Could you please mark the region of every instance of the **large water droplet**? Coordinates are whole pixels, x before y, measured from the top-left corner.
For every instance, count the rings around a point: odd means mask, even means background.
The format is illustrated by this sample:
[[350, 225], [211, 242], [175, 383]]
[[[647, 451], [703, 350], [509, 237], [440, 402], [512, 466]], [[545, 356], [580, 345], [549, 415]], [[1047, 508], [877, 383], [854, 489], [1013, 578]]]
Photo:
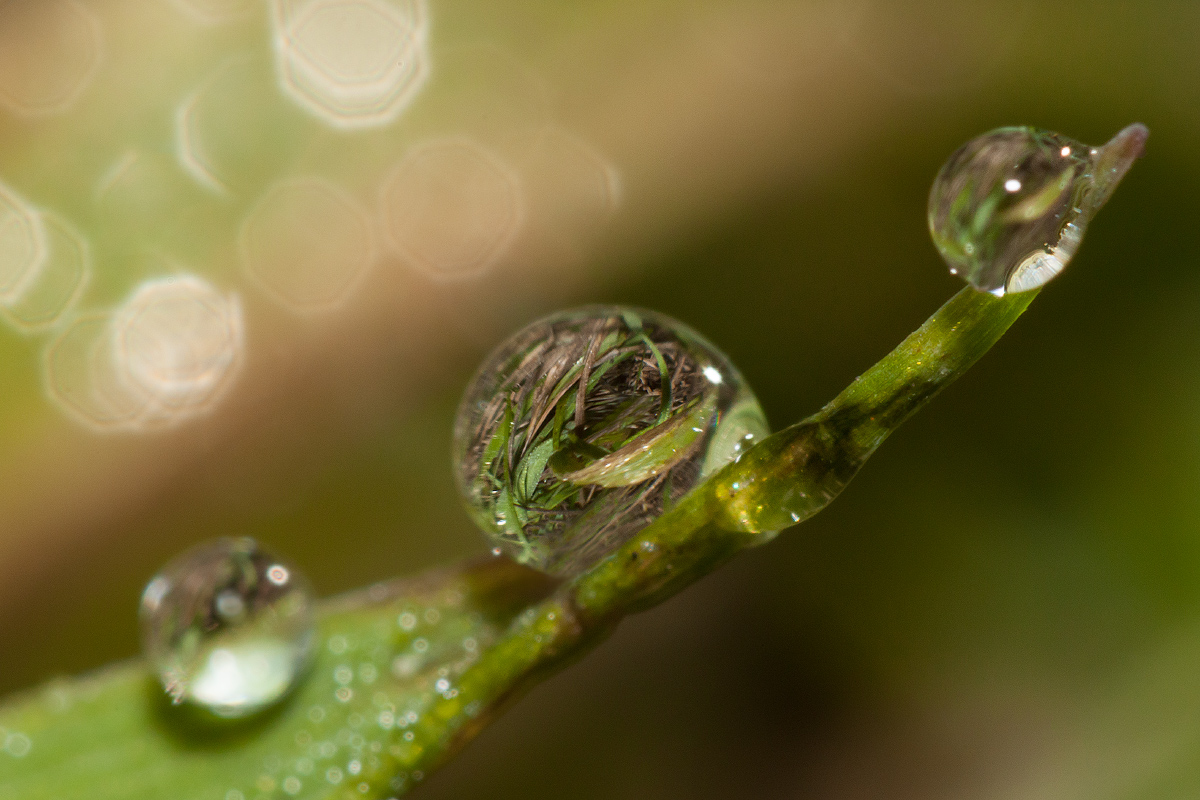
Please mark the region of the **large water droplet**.
[[677, 502], [709, 474], [733, 460], [769, 430], [757, 400], [729, 360], [701, 336], [670, 317], [639, 309], [594, 306], [553, 315], [527, 326], [494, 350], [478, 371], [458, 410], [453, 441], [457, 479], [470, 513], [492, 541], [517, 560], [557, 575], [577, 574], [614, 550]]
[[1057, 275], [1075, 254], [1090, 220], [1107, 200], [1143, 148], [1149, 131], [1138, 123], [1125, 128], [1103, 147], [1090, 147], [1056, 133], [1025, 127], [999, 128], [966, 143], [948, 159], [935, 180], [929, 197], [928, 219], [933, 241], [952, 271], [977, 289], [1000, 295], [1038, 288]]
[[139, 611], [144, 652], [174, 703], [188, 701], [222, 717], [240, 717], [259, 711], [285, 696], [309, 663], [314, 630], [313, 595], [307, 579], [288, 563], [278, 559], [249, 538], [222, 538], [190, 549], [169, 562], [144, 590]]

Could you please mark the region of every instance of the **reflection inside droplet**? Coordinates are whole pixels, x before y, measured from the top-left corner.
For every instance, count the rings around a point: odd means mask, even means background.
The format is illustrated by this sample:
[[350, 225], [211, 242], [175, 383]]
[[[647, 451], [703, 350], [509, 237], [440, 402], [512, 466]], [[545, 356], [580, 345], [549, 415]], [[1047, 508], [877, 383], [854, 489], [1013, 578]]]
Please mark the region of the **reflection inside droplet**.
[[[222, 717], [237, 717], [253, 713], [279, 700], [296, 682], [311, 658], [314, 628], [312, 592], [304, 578], [249, 539], [222, 539], [195, 547], [174, 559], [147, 586], [142, 598], [140, 614], [144, 652], [174, 702], [190, 701]], [[279, 581], [282, 569], [288, 579]]]
[[458, 485], [471, 515], [497, 547], [519, 561], [558, 575], [573, 575], [612, 552], [680, 499], [709, 473], [737, 458], [743, 450], [767, 432], [761, 408], [735, 368], [711, 344], [681, 323], [653, 312], [621, 307], [592, 307], [553, 315], [517, 333], [489, 355], [467, 390], [456, 417], [454, 440]]

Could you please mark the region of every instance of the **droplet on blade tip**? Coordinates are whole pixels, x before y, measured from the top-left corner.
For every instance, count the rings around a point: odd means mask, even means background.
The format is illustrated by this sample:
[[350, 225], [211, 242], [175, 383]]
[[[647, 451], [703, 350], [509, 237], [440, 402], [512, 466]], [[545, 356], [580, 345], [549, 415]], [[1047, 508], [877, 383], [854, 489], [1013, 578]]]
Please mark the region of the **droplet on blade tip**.
[[1102, 147], [1089, 147], [1054, 132], [1025, 127], [1000, 128], [973, 139], [950, 156], [935, 180], [929, 196], [928, 221], [934, 244], [948, 264], [951, 274], [959, 275], [978, 290], [998, 296], [1037, 289], [1062, 272], [1080, 247], [1087, 226], [1144, 149], [1149, 131], [1137, 122], [1123, 129]]

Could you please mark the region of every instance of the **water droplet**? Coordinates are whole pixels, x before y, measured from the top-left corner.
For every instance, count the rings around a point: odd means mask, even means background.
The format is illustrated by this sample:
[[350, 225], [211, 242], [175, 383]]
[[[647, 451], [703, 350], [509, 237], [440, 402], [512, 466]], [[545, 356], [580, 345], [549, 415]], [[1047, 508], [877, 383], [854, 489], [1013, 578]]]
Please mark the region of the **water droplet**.
[[190, 701], [224, 718], [249, 715], [279, 700], [295, 683], [309, 660], [314, 629], [312, 592], [306, 579], [295, 569], [268, 553], [250, 539], [223, 538], [194, 547], [169, 562], [144, 591], [140, 614], [144, 652], [174, 702]]
[[577, 574], [624, 543], [711, 473], [731, 461], [768, 430], [760, 406], [732, 364], [705, 339], [681, 323], [654, 312], [615, 307], [590, 307], [550, 316], [523, 329], [497, 348], [480, 367], [459, 408], [454, 435], [458, 483], [471, 515], [492, 540], [515, 559], [557, 575]]
[[960, 275], [976, 289], [999, 295], [1038, 288], [1060, 273], [1077, 251], [1089, 221], [1104, 204], [1135, 159], [1141, 155], [1149, 131], [1137, 123], [1124, 129], [1103, 147], [1091, 148], [1053, 132], [1024, 127], [998, 128], [967, 143], [949, 158], [932, 185], [927, 216], [934, 243], [954, 274]]

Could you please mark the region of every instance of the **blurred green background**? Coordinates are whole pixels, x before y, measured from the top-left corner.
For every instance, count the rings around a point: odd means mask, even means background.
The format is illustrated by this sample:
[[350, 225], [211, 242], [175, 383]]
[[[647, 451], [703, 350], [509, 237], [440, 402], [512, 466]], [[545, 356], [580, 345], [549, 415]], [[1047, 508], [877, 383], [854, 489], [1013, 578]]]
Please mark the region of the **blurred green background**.
[[[332, 134], [277, 166], [337, 169], [368, 200], [381, 169], [422, 138], [468, 130], [477, 137], [553, 122], [587, 141], [621, 174], [621, 202], [611, 220], [567, 248], [545, 232], [527, 233], [482, 277], [437, 282], [384, 253], [345, 304], [329, 314], [294, 316], [254, 291], [225, 242], [254, 192], [217, 204], [179, 242], [197, 273], [243, 299], [246, 361], [216, 411], [165, 431], [97, 434], [72, 422], [47, 398], [40, 365], [50, 335], [0, 334], [0, 693], [137, 653], [136, 602], [145, 580], [176, 551], [212, 535], [253, 535], [296, 561], [325, 596], [484, 551], [485, 544], [458, 507], [447, 457], [455, 404], [476, 363], [506, 334], [543, 313], [588, 301], [633, 303], [671, 313], [705, 333], [741, 367], [777, 428], [811, 413], [886, 352], [961, 286], [942, 266], [925, 232], [925, 195], [942, 161], [961, 143], [994, 126], [1031, 123], [1098, 145], [1130, 121], [1150, 126], [1148, 150], [1094, 224], [1080, 253], [985, 360], [893, 436], [832, 508], [655, 609], [631, 619], [585, 660], [535, 690], [419, 791], [416, 797], [1186, 798], [1200, 796], [1200, 206], [1200, 3], [852, 2], [621, 0], [430, 3], [430, 80], [407, 114], [383, 132]], [[106, 45], [94, 85], [67, 114], [34, 118], [0, 111], [0, 177], [37, 203], [66, 209], [94, 243], [95, 274], [80, 309], [110, 307], [147, 276], [137, 209], [116, 222], [88, 208], [88, 187], [129, 142], [170, 154], [170, 121], [182, 93], [234, 53], [267, 55], [265, 7], [225, 26], [196, 27], [165, 0], [89, 0]], [[466, 50], [489, 53], [505, 70], [447, 71]], [[253, 130], [284, 139], [295, 131], [278, 121]]]

